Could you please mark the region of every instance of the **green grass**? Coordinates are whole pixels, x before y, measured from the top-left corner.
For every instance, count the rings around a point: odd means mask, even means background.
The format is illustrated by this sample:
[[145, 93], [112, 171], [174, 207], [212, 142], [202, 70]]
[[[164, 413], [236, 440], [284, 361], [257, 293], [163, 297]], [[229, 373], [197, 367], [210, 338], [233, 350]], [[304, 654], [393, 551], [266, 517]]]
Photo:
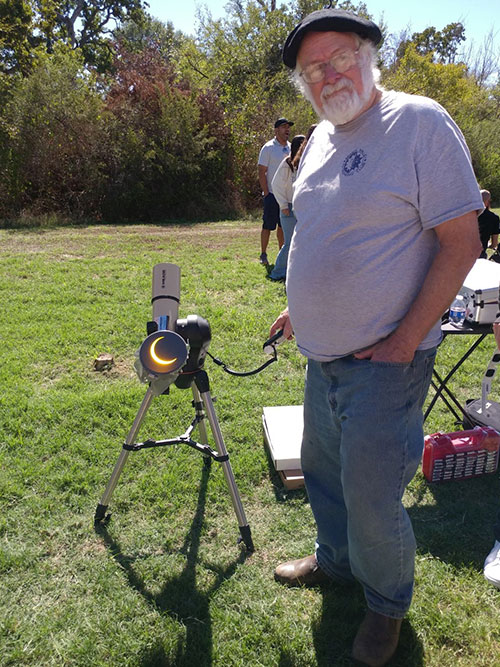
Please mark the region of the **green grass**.
[[[93, 515], [146, 390], [133, 373], [134, 353], [145, 336], [145, 324], [150, 317], [151, 273], [154, 263], [171, 261], [182, 270], [180, 317], [195, 313], [208, 319], [212, 328], [211, 353], [239, 371], [254, 368], [265, 360], [261, 348], [271, 322], [286, 303], [283, 285], [266, 281], [259, 262], [259, 223], [243, 221], [193, 225], [89, 227], [0, 231], [0, 338], [2, 342], [0, 372], [0, 577], [0, 665], [240, 666], [275, 666], [350, 665], [350, 645], [365, 609], [361, 590], [332, 585], [322, 590], [286, 590], [272, 580], [276, 563], [312, 552], [315, 529], [305, 491], [285, 491], [272, 468], [263, 445], [261, 418], [263, 405], [301, 404], [305, 363], [293, 344], [281, 345], [278, 362], [252, 378], [235, 379], [207, 360], [216, 408], [257, 551], [248, 557], [237, 543], [238, 527], [220, 465], [204, 468], [200, 454], [181, 446], [131, 453], [110, 504], [112, 519], [107, 527], [94, 531]], [[500, 504], [498, 476], [430, 486], [418, 472], [404, 499], [412, 518], [418, 543], [414, 602], [402, 629], [402, 640], [392, 666], [500, 665], [500, 592], [484, 582], [481, 565], [492, 544], [491, 526]], [[138, 439], [173, 437], [185, 431], [192, 418], [191, 393], [173, 388], [169, 396], [155, 397]], [[457, 375], [453, 387], [462, 400], [479, 397], [482, 376], [495, 344], [488, 338]], [[439, 353], [438, 368], [444, 371], [471, 341], [457, 336], [447, 339]], [[454, 430], [451, 416], [439, 402], [426, 425], [427, 432]], [[115, 357], [113, 369], [99, 373], [93, 370], [93, 359], [105, 351]]]

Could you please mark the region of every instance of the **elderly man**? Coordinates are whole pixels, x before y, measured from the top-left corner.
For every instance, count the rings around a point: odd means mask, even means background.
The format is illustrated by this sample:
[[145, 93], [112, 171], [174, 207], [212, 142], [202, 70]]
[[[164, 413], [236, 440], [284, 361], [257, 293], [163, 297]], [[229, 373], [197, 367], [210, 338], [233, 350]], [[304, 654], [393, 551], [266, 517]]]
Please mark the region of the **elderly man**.
[[480, 252], [477, 218], [482, 202], [463, 135], [444, 109], [430, 99], [379, 89], [374, 64], [381, 33], [376, 24], [343, 10], [325, 9], [308, 14], [288, 37], [283, 50], [283, 62], [293, 70], [296, 81], [322, 120], [305, 149], [295, 185], [293, 203], [297, 223], [290, 251], [286, 287], [289, 306], [271, 326], [272, 334], [282, 328], [287, 339], [294, 333], [300, 350], [308, 359], [304, 407], [302, 467], [317, 530], [315, 554], [277, 566], [274, 577], [285, 585], [317, 585], [332, 579], [361, 582], [368, 608], [353, 644], [353, 658], [368, 665], [384, 665], [396, 650], [402, 620], [410, 605], [414, 579], [415, 539], [409, 517], [402, 504], [403, 492], [418, 468], [423, 446], [422, 406], [428, 389], [436, 348], [440, 340], [440, 320]]

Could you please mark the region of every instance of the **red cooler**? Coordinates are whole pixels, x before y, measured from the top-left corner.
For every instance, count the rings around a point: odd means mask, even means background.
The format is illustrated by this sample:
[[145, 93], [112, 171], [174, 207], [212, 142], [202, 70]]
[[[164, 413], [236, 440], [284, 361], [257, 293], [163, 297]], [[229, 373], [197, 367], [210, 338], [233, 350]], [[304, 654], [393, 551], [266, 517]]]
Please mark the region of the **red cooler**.
[[475, 429], [450, 433], [436, 433], [425, 437], [422, 471], [427, 480], [432, 482], [445, 481], [453, 479], [465, 479], [479, 476], [496, 471], [498, 464], [500, 444], [500, 435], [494, 428], [476, 426]]

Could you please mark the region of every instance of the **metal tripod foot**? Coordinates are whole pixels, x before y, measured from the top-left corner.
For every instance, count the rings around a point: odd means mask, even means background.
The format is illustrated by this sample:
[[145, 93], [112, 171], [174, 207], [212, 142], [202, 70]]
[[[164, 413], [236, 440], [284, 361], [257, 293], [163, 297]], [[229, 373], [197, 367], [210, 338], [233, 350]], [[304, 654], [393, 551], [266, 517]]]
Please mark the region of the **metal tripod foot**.
[[247, 551], [253, 553], [255, 550], [251, 534], [251, 530], [249, 525], [244, 526], [240, 526], [240, 535], [239, 542], [243, 542], [245, 544]]
[[108, 505], [98, 504], [95, 512], [94, 519], [94, 523], [97, 524], [101, 523], [103, 524], [109, 522], [111, 515], [110, 513], [107, 514]]

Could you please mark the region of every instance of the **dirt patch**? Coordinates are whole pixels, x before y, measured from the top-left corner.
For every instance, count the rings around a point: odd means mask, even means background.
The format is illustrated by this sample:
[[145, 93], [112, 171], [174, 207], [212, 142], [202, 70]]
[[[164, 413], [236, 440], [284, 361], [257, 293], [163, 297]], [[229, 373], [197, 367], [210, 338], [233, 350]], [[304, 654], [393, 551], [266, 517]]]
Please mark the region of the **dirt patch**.
[[136, 374], [134, 368], [134, 359], [114, 359], [113, 365], [109, 368], [106, 368], [100, 371], [96, 371], [92, 366], [91, 370], [92, 374], [97, 377], [103, 377], [108, 379], [129, 378], [133, 378]]

